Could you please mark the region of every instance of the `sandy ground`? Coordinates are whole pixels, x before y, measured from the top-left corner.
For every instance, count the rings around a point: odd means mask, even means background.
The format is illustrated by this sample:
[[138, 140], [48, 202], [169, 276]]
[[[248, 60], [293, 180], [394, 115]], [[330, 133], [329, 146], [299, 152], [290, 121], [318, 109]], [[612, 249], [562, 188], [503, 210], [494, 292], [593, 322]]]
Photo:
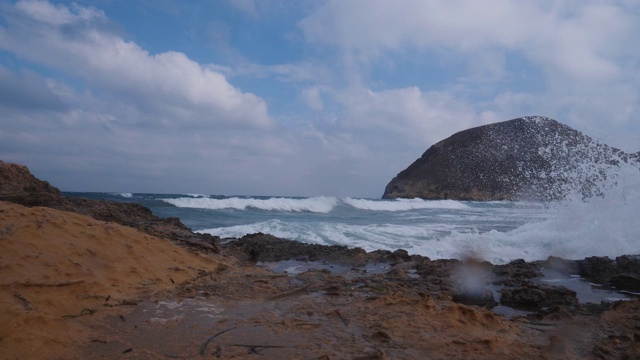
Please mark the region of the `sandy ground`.
[[74, 357], [81, 346], [87, 343], [90, 333], [86, 324], [77, 320], [91, 314], [108, 313], [119, 307], [155, 296], [189, 280], [216, 271], [221, 265], [219, 259], [191, 253], [167, 241], [146, 235], [136, 230], [111, 223], [101, 222], [85, 216], [41, 207], [29, 208], [0, 201], [0, 359], [25, 359]]
[[245, 264], [230, 256], [193, 253], [166, 240], [153, 237], [133, 229], [75, 214], [41, 207], [29, 208], [0, 201], [0, 359], [127, 359], [190, 359], [194, 358], [251, 359], [594, 359], [640, 359], [640, 301], [626, 301], [601, 314], [571, 315], [556, 314], [551, 317], [505, 319], [486, 309], [453, 303], [447, 298], [424, 290], [421, 280], [401, 275], [364, 275], [356, 272], [336, 274], [324, 269], [284, 274]]

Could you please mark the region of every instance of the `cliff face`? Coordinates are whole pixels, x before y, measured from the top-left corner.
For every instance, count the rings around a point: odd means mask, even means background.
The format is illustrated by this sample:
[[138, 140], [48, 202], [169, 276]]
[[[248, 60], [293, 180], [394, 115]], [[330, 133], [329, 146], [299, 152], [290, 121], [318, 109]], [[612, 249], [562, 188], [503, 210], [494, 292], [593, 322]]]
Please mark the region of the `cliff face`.
[[609, 170], [623, 162], [637, 162], [636, 156], [597, 142], [580, 132], [549, 118], [541, 117], [525, 117], [469, 129], [457, 133], [431, 146], [421, 157], [395, 177], [386, 187], [383, 198], [410, 198], [476, 200], [515, 200], [519, 199], [548, 201], [562, 198], [572, 191], [576, 191], [586, 198], [601, 194], [609, 176]]

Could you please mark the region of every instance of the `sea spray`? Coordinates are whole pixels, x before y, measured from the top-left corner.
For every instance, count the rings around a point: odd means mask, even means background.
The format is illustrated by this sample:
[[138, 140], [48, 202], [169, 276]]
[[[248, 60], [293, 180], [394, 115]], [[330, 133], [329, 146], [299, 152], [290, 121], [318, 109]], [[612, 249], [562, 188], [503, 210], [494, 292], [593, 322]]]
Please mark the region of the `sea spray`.
[[640, 180], [640, 169], [634, 164], [623, 164], [610, 167], [603, 171], [604, 167], [597, 168], [601, 183], [592, 184], [599, 190], [597, 195], [585, 199], [583, 189], [575, 189], [564, 200], [551, 203], [548, 209], [548, 218], [542, 221], [528, 223], [508, 232], [491, 231], [480, 234], [454, 232], [440, 240], [451, 245], [446, 249], [441, 248], [438, 255], [443, 255], [451, 249], [453, 257], [460, 258], [471, 252], [493, 263], [503, 263], [519, 258], [530, 261], [555, 256], [571, 259], [579, 259], [590, 256], [605, 256], [614, 257], [625, 254], [640, 254]]

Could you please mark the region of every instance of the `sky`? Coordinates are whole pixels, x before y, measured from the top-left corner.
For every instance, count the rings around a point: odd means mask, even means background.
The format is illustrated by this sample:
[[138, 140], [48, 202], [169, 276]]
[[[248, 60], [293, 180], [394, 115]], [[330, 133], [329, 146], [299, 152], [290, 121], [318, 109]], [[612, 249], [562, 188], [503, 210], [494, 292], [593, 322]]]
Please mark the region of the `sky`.
[[380, 197], [387, 183], [433, 144], [465, 128], [531, 115], [549, 116], [603, 142], [629, 152], [640, 151], [640, 1], [562, 0], [519, 1], [435, 0], [154, 0], [0, 1], [0, 160], [25, 164], [37, 176], [66, 191], [190, 193], [234, 195]]

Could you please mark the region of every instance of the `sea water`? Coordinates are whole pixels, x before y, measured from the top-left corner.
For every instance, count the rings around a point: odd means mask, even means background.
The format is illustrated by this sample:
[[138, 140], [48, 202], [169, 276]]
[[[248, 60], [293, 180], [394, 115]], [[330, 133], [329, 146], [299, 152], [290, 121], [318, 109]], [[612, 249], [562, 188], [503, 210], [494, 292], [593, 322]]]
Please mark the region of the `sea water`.
[[409, 253], [426, 256], [432, 259], [473, 257], [500, 264], [516, 259], [541, 260], [551, 255], [571, 259], [579, 259], [590, 256], [615, 256], [640, 253], [640, 170], [633, 168], [619, 169], [602, 196], [586, 199], [574, 195], [563, 201], [547, 203], [500, 201], [481, 202], [467, 201], [408, 199], [388, 200], [324, 196], [316, 197], [236, 196], [197, 194], [89, 193], [67, 193], [68, 195], [139, 203], [150, 208], [158, 217], [177, 217], [194, 231], [216, 235], [224, 239], [260, 232], [302, 242], [363, 248], [368, 251], [406, 249]]

